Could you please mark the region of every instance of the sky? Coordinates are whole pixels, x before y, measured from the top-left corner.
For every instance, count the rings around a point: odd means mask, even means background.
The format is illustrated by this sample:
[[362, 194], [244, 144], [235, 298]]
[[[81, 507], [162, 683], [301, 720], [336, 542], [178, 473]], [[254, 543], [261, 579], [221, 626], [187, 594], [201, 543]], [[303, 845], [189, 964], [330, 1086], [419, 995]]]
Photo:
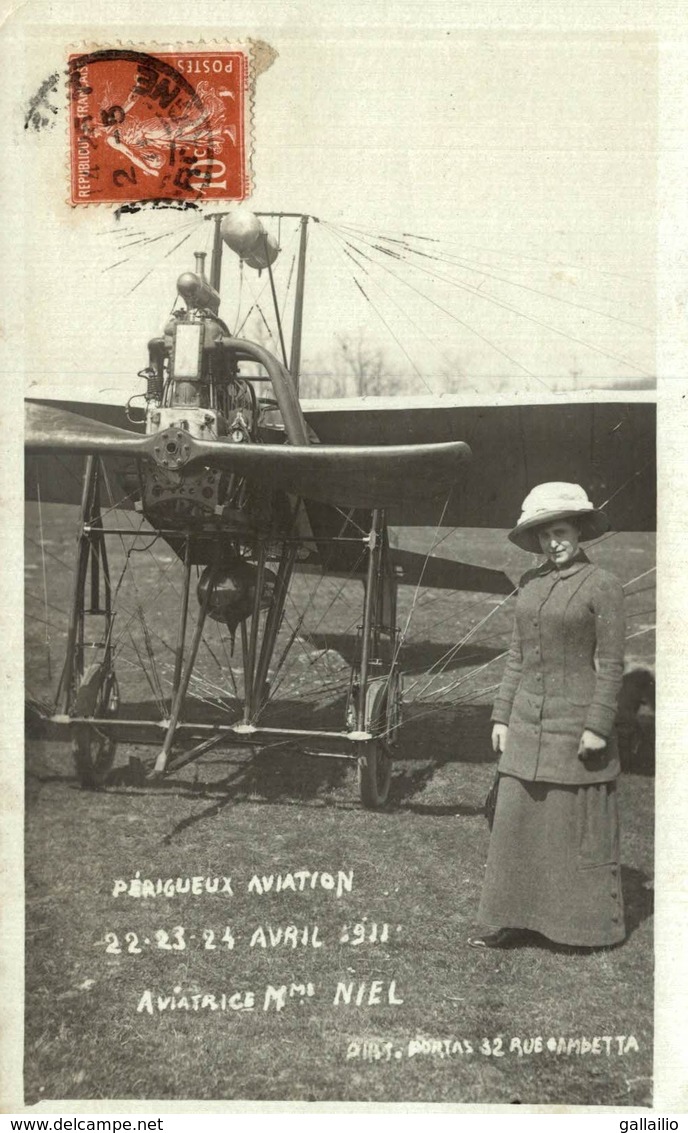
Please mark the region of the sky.
[[[655, 269], [657, 222], [657, 50], [652, 35], [627, 30], [584, 32], [494, 30], [430, 26], [421, 31], [402, 20], [362, 24], [354, 7], [350, 26], [260, 23], [255, 32], [278, 54], [270, 67], [256, 78], [252, 157], [255, 209], [307, 212], [321, 220], [310, 227], [303, 351], [305, 371], [330, 370], [342, 335], [380, 351], [406, 392], [425, 394], [455, 388], [524, 391], [646, 383], [655, 374]], [[160, 333], [175, 298], [176, 275], [193, 267], [193, 252], [209, 245], [210, 224], [189, 227], [189, 214], [150, 213], [116, 222], [108, 205], [74, 209], [66, 204], [66, 139], [62, 114], [53, 131], [25, 132], [19, 140], [24, 184], [9, 235], [28, 298], [23, 352], [27, 392], [122, 398], [139, 388], [148, 338]], [[50, 71], [63, 68], [69, 33], [34, 20], [24, 37], [26, 99]], [[222, 313], [235, 330], [257, 299], [271, 325], [268, 279], [244, 269], [226, 253]], [[284, 307], [290, 324], [295, 231], [284, 221], [275, 275], [281, 302], [291, 272], [292, 286]], [[380, 250], [405, 233], [413, 233], [399, 260]]]

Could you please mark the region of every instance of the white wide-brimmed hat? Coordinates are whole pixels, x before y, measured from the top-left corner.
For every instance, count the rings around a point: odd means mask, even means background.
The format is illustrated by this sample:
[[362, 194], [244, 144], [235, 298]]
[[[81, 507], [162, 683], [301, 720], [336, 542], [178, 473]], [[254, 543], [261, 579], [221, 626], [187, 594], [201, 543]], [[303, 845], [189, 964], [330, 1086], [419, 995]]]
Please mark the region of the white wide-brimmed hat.
[[508, 537], [511, 542], [525, 550], [540, 554], [540, 547], [537, 535], [537, 528], [560, 519], [574, 518], [581, 524], [581, 541], [597, 538], [609, 530], [610, 525], [606, 515], [592, 504], [585, 491], [580, 485], [562, 482], [549, 482], [538, 485], [531, 491], [523, 502], [521, 515], [517, 524]]

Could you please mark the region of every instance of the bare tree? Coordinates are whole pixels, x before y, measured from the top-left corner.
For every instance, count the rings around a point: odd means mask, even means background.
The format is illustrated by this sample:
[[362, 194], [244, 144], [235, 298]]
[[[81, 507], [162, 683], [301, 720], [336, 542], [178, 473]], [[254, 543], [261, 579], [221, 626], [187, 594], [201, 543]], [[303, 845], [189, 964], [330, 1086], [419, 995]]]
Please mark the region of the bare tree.
[[[393, 373], [384, 349], [367, 341], [363, 330], [359, 328], [355, 334], [340, 334], [336, 336], [336, 344], [328, 356], [318, 355], [303, 365], [300, 377], [300, 393], [305, 398], [331, 398], [351, 396], [377, 396], [393, 394], [409, 388], [410, 378], [408, 374]], [[247, 321], [241, 335], [263, 346], [277, 357], [282, 357], [277, 333], [267, 324], [262, 311], [256, 310]]]
[[402, 384], [398, 377], [391, 374], [384, 350], [367, 344], [360, 328], [356, 336], [346, 335], [337, 336], [337, 348], [335, 354], [335, 369], [338, 360], [345, 372], [353, 381], [353, 391], [355, 396], [377, 396], [398, 392]]
[[299, 382], [301, 396], [308, 398], [335, 398], [347, 396], [347, 382], [346, 375], [333, 371], [331, 365], [317, 357], [314, 362], [308, 364], [302, 369]]
[[247, 320], [241, 332], [240, 336], [263, 347], [277, 357], [281, 358], [281, 351], [278, 332], [271, 327], [267, 321], [262, 309], [255, 309]]

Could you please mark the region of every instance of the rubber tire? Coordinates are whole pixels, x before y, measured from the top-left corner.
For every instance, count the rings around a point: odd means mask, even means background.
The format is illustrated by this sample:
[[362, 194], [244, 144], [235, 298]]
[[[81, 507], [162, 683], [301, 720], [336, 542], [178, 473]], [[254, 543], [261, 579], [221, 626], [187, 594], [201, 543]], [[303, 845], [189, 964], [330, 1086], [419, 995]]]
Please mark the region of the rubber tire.
[[[73, 728], [72, 751], [77, 776], [82, 790], [101, 790], [113, 766], [116, 754], [117, 743], [112, 737], [87, 724], [74, 724]], [[102, 666], [94, 665], [87, 668], [81, 680], [74, 704], [74, 714], [80, 716], [93, 715], [115, 717], [119, 703], [119, 692], [116, 678], [113, 672], [106, 674], [97, 672]]]
[[363, 750], [358, 758], [358, 781], [361, 804], [367, 809], [378, 809], [384, 806], [388, 799], [391, 781], [392, 763], [384, 745], [379, 741], [362, 744]]

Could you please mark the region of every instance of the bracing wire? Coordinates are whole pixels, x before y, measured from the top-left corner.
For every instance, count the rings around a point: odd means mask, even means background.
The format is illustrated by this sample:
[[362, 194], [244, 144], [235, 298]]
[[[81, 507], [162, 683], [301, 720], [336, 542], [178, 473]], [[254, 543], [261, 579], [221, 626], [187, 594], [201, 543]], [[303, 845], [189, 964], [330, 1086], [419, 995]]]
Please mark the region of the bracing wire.
[[[292, 631], [288, 644], [284, 649], [272, 680], [276, 681], [278, 675], [295, 640], [299, 641], [308, 660], [310, 666], [314, 660], [309, 656], [298, 636], [301, 631], [305, 618], [314, 602], [316, 594], [325, 578], [324, 572], [320, 576], [316, 585], [312, 590], [307, 603], [302, 611], [296, 610], [298, 617], [296, 628], [292, 627], [285, 616], [285, 622]], [[361, 552], [354, 568], [350, 573], [348, 577], [344, 579], [316, 624], [310, 631], [310, 635], [314, 636], [342, 593], [348, 581], [353, 578], [363, 557], [363, 552]], [[278, 682], [272, 686], [270, 699], [273, 699], [276, 692], [287, 676], [286, 672]], [[293, 599], [289, 596], [293, 606]]]
[[449, 494], [446, 499], [438, 522], [435, 529], [432, 544], [426, 554], [419, 578], [415, 588], [411, 606], [409, 610], [404, 628], [397, 640], [393, 657], [393, 665], [396, 664], [400, 651], [406, 639], [411, 619], [417, 603], [423, 578], [430, 558], [438, 543], [437, 536], [443, 525], [443, 521], [450, 501], [451, 495]]
[[29, 621], [35, 622], [41, 625], [44, 625], [58, 632], [60, 631], [62, 627], [54, 621], [44, 619], [37, 615], [26, 612], [24, 616]]
[[48, 602], [47, 605], [44, 601], [44, 596], [37, 595], [26, 589], [24, 593], [25, 598], [41, 603], [43, 603], [46, 608], [51, 610], [54, 612], [67, 617], [68, 615], [67, 611]]
[[[502, 276], [495, 274], [494, 265], [484, 263], [476, 268], [462, 256], [449, 254], [443, 255], [439, 254], [431, 255], [419, 251], [408, 243], [409, 239], [422, 240], [434, 243], [459, 243], [452, 241], [439, 241], [426, 237], [413, 236], [405, 233], [406, 239], [400, 239], [386, 235], [358, 229], [361, 235], [398, 245], [406, 252], [441, 262], [462, 267], [469, 271], [519, 289], [524, 290], [565, 305], [621, 323], [642, 331], [650, 332], [650, 328], [642, 326], [636, 322], [615, 314], [599, 310], [549, 291], [545, 291], [517, 281], [506, 279]], [[486, 271], [481, 270], [482, 267], [491, 269]], [[351, 226], [339, 225], [344, 229]]]
[[51, 651], [50, 639], [48, 609], [49, 608], [44, 534], [43, 523], [42, 504], [40, 490], [40, 485], [37, 480], [37, 496], [39, 523], [39, 529], [42, 569], [42, 575], [44, 596], [45, 628], [45, 643], [47, 660], [48, 676], [50, 680], [52, 676]]
[[500, 347], [464, 320], [458, 317], [453, 311], [439, 303], [402, 276], [390, 269], [387, 265], [375, 260], [365, 252], [351, 245], [353, 251], [362, 256], [413, 291], [430, 304], [441, 311], [459, 325], [477, 337], [492, 349], [545, 388], [551, 393], [551, 388], [545, 381]]
[[504, 650], [479, 666], [451, 682], [441, 688], [428, 691], [431, 681], [414, 699], [414, 703], [426, 703], [430, 698], [451, 692], [458, 688], [496, 662], [504, 659], [507, 655], [508, 651]]
[[63, 567], [67, 572], [71, 572], [73, 569], [73, 565], [68, 564], [65, 560], [56, 555], [52, 552], [46, 549], [42, 543], [26, 533], [25, 539], [40, 551]]
[[[387, 288], [380, 283], [356, 257], [348, 247], [341, 247], [340, 250], [342, 254], [347, 256], [358, 269], [363, 271], [374, 284], [408, 321], [411, 325], [430, 345], [440, 357], [445, 366], [447, 362], [437, 344], [428, 334], [426, 330], [415, 321], [401, 305], [393, 297]], [[326, 231], [344, 244], [347, 243], [340, 234], [326, 225]], [[480, 393], [479, 388], [464, 374], [465, 380], [476, 393]], [[425, 379], [416, 366], [412, 363], [418, 375], [431, 393], [436, 392], [429, 388]]]
[[[119, 250], [123, 250], [138, 245], [145, 245], [141, 250], [143, 252], [147, 251], [149, 245], [176, 235], [189, 230], [189, 229], [198, 227], [198, 221], [194, 220], [156, 236], [150, 238], [146, 237], [132, 240], [128, 243], [123, 243], [119, 245]], [[127, 256], [123, 259], [109, 265], [102, 271], [108, 271], [129, 262], [133, 259], [135, 254]]]
[[[434, 394], [434, 391], [409, 353], [373, 301], [350, 269], [349, 269], [353, 282], [385, 327], [399, 348], [403, 353], [429, 393]], [[358, 270], [363, 270], [368, 277], [391, 299], [389, 295], [381, 285], [375, 281], [366, 268], [360, 265]], [[346, 249], [335, 246], [338, 252], [349, 255]], [[324, 225], [325, 233], [330, 237], [329, 225]], [[403, 312], [402, 308], [393, 300], [391, 300], [398, 309]]]
[[[234, 337], [240, 337], [242, 331], [254, 310], [260, 310], [259, 303], [263, 295], [269, 286], [269, 278], [264, 282], [257, 294], [250, 282], [250, 277], [246, 275], [245, 280], [247, 288], [253, 301], [239, 325], [240, 307], [238, 307]], [[288, 246], [287, 253], [293, 247], [296, 237], [296, 233], [294, 233]], [[274, 344], [275, 341], [274, 336], [268, 324], [266, 323], [268, 332]], [[286, 293], [285, 295], [282, 313], [283, 318], [286, 303]], [[291, 280], [291, 271], [287, 288], [287, 294]], [[264, 323], [266, 317], [262, 316]]]
[[164, 253], [154, 264], [138, 281], [130, 290], [129, 294], [134, 292], [158, 267], [160, 262], [171, 255], [189, 239], [198, 230], [202, 221], [192, 227], [189, 232], [180, 239], [174, 246]]
[[[281, 680], [277, 679], [284, 665], [286, 658], [315, 599], [315, 596], [326, 576], [323, 572], [315, 586], [303, 611], [299, 612], [299, 617], [296, 628], [292, 630], [292, 634], [282, 652], [273, 676], [273, 685], [270, 691], [270, 700], [274, 699], [274, 695], [285, 679], [286, 674], [282, 676]], [[362, 548], [353, 568], [343, 580], [316, 624], [309, 632], [314, 635], [335, 604], [348, 582], [354, 578], [363, 559], [365, 552]]]
[[[639, 581], [648, 575], [656, 572], [656, 566], [654, 566], [634, 577], [634, 578], [623, 584], [623, 588], [626, 589], [633, 585], [635, 582]], [[634, 595], [643, 591], [635, 591]]]
[[627, 636], [626, 640], [631, 640], [642, 635], [656, 631], [656, 626], [648, 626], [631, 634]]
[[[440, 256], [428, 256], [427, 258], [454, 266], [462, 267], [468, 271], [514, 288], [528, 292], [572, 308], [626, 325], [636, 330], [651, 333], [651, 329], [636, 322], [610, 312], [605, 312], [581, 303], [518, 281], [507, 279], [490, 271], [472, 267], [463, 258]], [[428, 255], [410, 247], [407, 250], [412, 254], [418, 256], [424, 256]]]
[[[498, 612], [506, 602], [513, 598], [517, 591], [515, 590], [508, 595], [481, 619], [453, 646], [429, 668], [423, 676], [414, 682], [407, 690], [408, 693], [419, 684], [421, 679], [426, 677], [444, 661], [443, 669], [438, 670], [441, 674], [447, 666], [459, 653], [468, 640]], [[423, 693], [436, 678], [435, 675], [423, 688], [419, 696]]]
[[[476, 288], [460, 282], [448, 276], [434, 272], [417, 264], [413, 264], [414, 269], [430, 277], [475, 295], [479, 298], [499, 308], [510, 312], [528, 321], [605, 357], [618, 362], [646, 377], [652, 376], [646, 369], [623, 357], [605, 350], [586, 340], [581, 339], [547, 323], [533, 315], [523, 311]], [[358, 237], [358, 240], [374, 250], [385, 251], [380, 246]]]
[[[644, 276], [642, 272], [631, 275], [593, 267], [589, 265], [573, 264], [558, 260], [554, 261], [529, 254], [507, 251], [503, 249], [488, 248], [484, 246], [451, 239], [447, 237], [432, 237], [402, 231], [401, 237], [426, 241], [430, 243], [456, 245], [463, 247], [471, 247], [483, 252], [524, 260], [534, 261], [551, 267], [564, 268], [627, 279], [633, 281]], [[345, 224], [340, 222], [341, 227], [363, 232], [368, 235], [376, 235], [369, 230], [357, 225]]]
[[617, 489], [600, 505], [600, 510], [602, 510], [626, 488], [631, 483], [650, 469], [653, 465], [653, 461], [647, 461], [641, 468], [636, 471]]

